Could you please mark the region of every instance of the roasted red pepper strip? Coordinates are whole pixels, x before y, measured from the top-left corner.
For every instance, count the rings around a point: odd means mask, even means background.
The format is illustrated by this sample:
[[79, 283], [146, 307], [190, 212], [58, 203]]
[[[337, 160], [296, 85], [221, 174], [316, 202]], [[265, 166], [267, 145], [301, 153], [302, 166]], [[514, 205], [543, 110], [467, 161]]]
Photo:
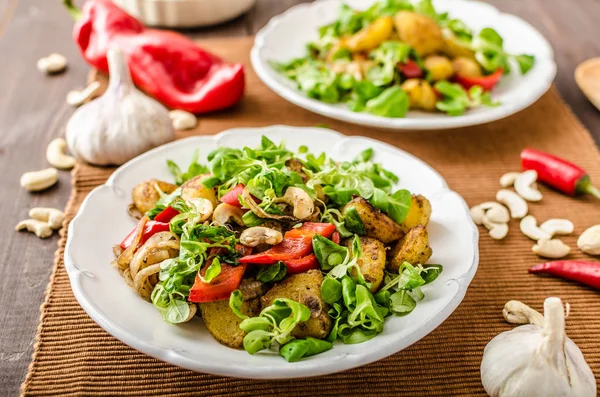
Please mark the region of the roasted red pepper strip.
[[403, 63], [399, 63], [396, 68], [407, 78], [418, 78], [423, 76], [423, 71], [414, 60], [409, 59], [409, 60]]
[[170, 206], [168, 206], [161, 212], [155, 216], [154, 221], [168, 223], [177, 215], [180, 213], [176, 210]]
[[339, 232], [336, 230], [333, 234], [331, 238], [332, 242], [339, 245], [341, 240], [341, 238]]
[[[219, 300], [228, 299], [231, 293], [238, 288], [245, 272], [246, 268], [244, 264], [236, 266], [221, 263], [221, 273], [213, 279], [210, 283], [204, 283], [198, 274], [191, 289], [188, 299], [191, 302], [207, 302]], [[207, 267], [205, 266], [201, 272], [203, 277]]]
[[313, 234], [310, 235], [319, 234], [329, 239], [336, 230], [335, 225], [331, 223], [304, 222], [301, 227], [288, 231], [285, 236], [288, 237], [293, 237], [309, 235], [306, 233], [307, 231]]
[[239, 200], [239, 197], [242, 193], [245, 187], [243, 184], [238, 184], [228, 192], [224, 195], [222, 196], [220, 200], [225, 203], [233, 206], [241, 208], [243, 206], [242, 205]]
[[[138, 246], [142, 245], [153, 235], [160, 232], [169, 231], [170, 227], [169, 223], [166, 223], [148, 220], [143, 227], [144, 229], [139, 242]], [[127, 249], [132, 243], [137, 234], [139, 223], [135, 229], [130, 232], [121, 243], [120, 246], [123, 250]]]
[[284, 263], [287, 267], [287, 271], [289, 274], [293, 274], [305, 272], [309, 270], [319, 268], [319, 263], [314, 253], [306, 256], [298, 259], [285, 260]]
[[239, 101], [244, 91], [244, 69], [242, 64], [228, 64], [218, 57], [198, 47], [193, 41], [178, 33], [168, 31], [145, 28], [141, 23], [108, 0], [88, 0], [80, 12], [73, 5], [71, 0], [63, 0], [71, 14], [77, 19], [73, 31], [73, 37], [85, 60], [92, 66], [108, 74], [107, 51], [110, 46], [118, 45], [125, 53], [134, 83], [144, 91], [169, 107], [188, 111], [194, 113], [206, 113], [231, 106]]
[[593, 262], [581, 260], [564, 260], [562, 261], [558, 261], [548, 262], [536, 265], [529, 269], [529, 273], [540, 274], [546, 274], [581, 283], [589, 286], [600, 291], [600, 262]]
[[591, 184], [590, 176], [583, 169], [572, 163], [550, 154], [534, 149], [526, 148], [521, 153], [521, 165], [523, 170], [535, 170], [538, 175], [538, 180], [568, 195], [573, 196], [580, 194], [590, 194], [600, 199], [600, 190]]
[[491, 91], [500, 80], [503, 74], [503, 69], [500, 68], [493, 73], [487, 76], [475, 77], [463, 76], [457, 75], [454, 80], [461, 85], [467, 90], [474, 86], [479, 86], [485, 91]]

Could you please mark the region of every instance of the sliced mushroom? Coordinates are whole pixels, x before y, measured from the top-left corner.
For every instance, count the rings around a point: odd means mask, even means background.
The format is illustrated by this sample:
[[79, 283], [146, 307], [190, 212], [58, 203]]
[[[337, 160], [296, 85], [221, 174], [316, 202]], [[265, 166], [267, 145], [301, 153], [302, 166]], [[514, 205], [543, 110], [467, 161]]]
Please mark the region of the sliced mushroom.
[[510, 172], [501, 176], [500, 181], [500, 185], [503, 187], [511, 187], [514, 185], [516, 178], [521, 174], [518, 172]]
[[232, 221], [241, 226], [245, 225], [242, 219], [243, 213], [243, 209], [239, 208], [226, 203], [221, 203], [213, 210], [213, 222], [218, 225], [224, 225]]
[[511, 217], [515, 219], [520, 219], [526, 216], [528, 211], [528, 205], [526, 201], [520, 196], [514, 192], [506, 189], [502, 189], [497, 192], [496, 196], [496, 200], [501, 203], [505, 205], [510, 211]]
[[536, 202], [542, 200], [542, 195], [540, 191], [536, 189], [535, 183], [537, 179], [537, 172], [533, 170], [529, 170], [519, 174], [514, 183], [514, 187], [517, 193], [523, 198], [528, 201]]
[[559, 235], [571, 234], [574, 230], [574, 225], [570, 220], [564, 219], [550, 219], [540, 224], [540, 229], [545, 232], [551, 237], [558, 234]]
[[246, 229], [241, 233], [240, 240], [240, 244], [250, 247], [255, 247], [260, 244], [265, 244], [274, 245], [278, 244], [282, 241], [283, 237], [282, 233], [280, 231], [261, 226], [257, 226]]
[[564, 257], [570, 253], [570, 247], [558, 239], [539, 239], [537, 244], [532, 247], [532, 251], [537, 255], [542, 257], [556, 259]]
[[287, 204], [293, 207], [293, 216], [296, 218], [301, 220], [307, 218], [313, 214], [314, 210], [314, 204], [313, 200], [308, 193], [304, 190], [300, 188], [296, 187], [288, 187], [285, 193], [282, 197], [275, 200], [276, 203], [282, 202]]
[[274, 220], [293, 222], [299, 220], [292, 216], [271, 214], [263, 210], [255, 201], [248, 189], [243, 189], [241, 196], [243, 201], [248, 208], [256, 215], [261, 218], [266, 219], [276, 219]]
[[195, 198], [187, 201], [186, 203], [190, 206], [194, 206], [194, 213], [196, 213], [198, 217], [196, 220], [197, 223], [201, 223], [209, 219], [213, 212], [213, 206], [211, 201], [205, 198]]
[[541, 239], [545, 239], [549, 240], [551, 237], [549, 234], [537, 226], [537, 222], [536, 218], [531, 215], [528, 215], [521, 220], [520, 225], [520, 229], [524, 235], [528, 237], [533, 240], [537, 241]]

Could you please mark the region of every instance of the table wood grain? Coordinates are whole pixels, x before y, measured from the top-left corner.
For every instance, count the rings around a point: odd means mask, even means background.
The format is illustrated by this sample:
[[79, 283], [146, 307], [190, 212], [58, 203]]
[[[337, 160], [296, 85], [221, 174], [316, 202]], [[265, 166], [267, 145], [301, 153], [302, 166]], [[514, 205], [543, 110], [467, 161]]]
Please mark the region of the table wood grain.
[[[6, 242], [0, 253], [0, 395], [16, 395], [29, 363], [43, 295], [51, 272], [57, 236], [41, 241], [31, 234], [14, 232], [13, 228], [16, 223], [27, 216], [28, 209], [35, 206], [65, 207], [70, 191], [70, 174], [61, 171], [59, 184], [48, 191], [38, 194], [30, 194], [19, 187], [19, 177], [24, 172], [47, 167], [44, 153], [46, 144], [55, 137], [63, 135], [65, 125], [73, 110], [64, 101], [67, 92], [84, 84], [88, 69], [71, 40], [71, 20], [58, 1], [20, 0], [7, 27], [4, 16], [9, 14], [17, 0], [0, 0], [0, 168], [2, 184], [0, 188], [0, 217], [4, 225], [0, 230], [0, 241]], [[572, 2], [557, 0], [494, 0], [489, 1], [503, 11], [515, 14], [525, 19], [542, 32], [552, 43], [558, 65], [557, 85], [562, 96], [592, 133], [597, 143], [600, 142], [600, 114], [584, 97], [575, 84], [573, 74], [575, 66], [585, 59], [600, 55], [600, 43], [597, 39], [600, 4], [599, 0], [579, 0]], [[296, 0], [258, 0], [256, 6], [245, 15], [218, 27], [182, 31], [187, 35], [197, 39], [220, 36], [240, 36], [254, 34], [273, 16], [302, 1]], [[69, 70], [64, 74], [50, 77], [40, 74], [35, 67], [37, 59], [52, 52], [64, 54], [69, 60]]]

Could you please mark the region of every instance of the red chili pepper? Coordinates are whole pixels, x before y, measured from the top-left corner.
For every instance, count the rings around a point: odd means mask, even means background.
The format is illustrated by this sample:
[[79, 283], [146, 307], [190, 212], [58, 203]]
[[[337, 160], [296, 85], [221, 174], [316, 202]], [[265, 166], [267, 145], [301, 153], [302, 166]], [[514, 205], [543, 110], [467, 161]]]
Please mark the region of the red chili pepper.
[[228, 192], [224, 195], [222, 196], [220, 200], [225, 203], [233, 206], [241, 208], [243, 206], [242, 205], [239, 200], [239, 197], [242, 193], [245, 187], [243, 184], [238, 184]]
[[406, 78], [418, 78], [423, 76], [423, 71], [415, 61], [410, 59], [403, 63], [398, 63], [397, 68]]
[[336, 230], [333, 234], [331, 238], [332, 242], [339, 245], [341, 240], [341, 238], [339, 232]]
[[308, 255], [298, 259], [285, 260], [284, 263], [287, 267], [287, 271], [289, 274], [293, 274], [305, 272], [312, 269], [316, 269], [320, 266], [318, 261], [314, 253]]
[[176, 210], [170, 206], [168, 206], [161, 212], [155, 216], [154, 221], [168, 223], [177, 215], [180, 213]]
[[[247, 266], [243, 264], [236, 266], [221, 263], [221, 273], [208, 283], [202, 281], [199, 275], [197, 275], [194, 284], [191, 289], [188, 299], [191, 302], [207, 302], [219, 300], [228, 299], [231, 293], [238, 288], [240, 284]], [[205, 266], [200, 273], [204, 276], [207, 266]]]
[[536, 265], [529, 269], [529, 273], [538, 274], [547, 274], [569, 280], [575, 281], [589, 286], [598, 290], [600, 290], [600, 262], [592, 262], [581, 260], [566, 260], [562, 261], [558, 261], [548, 262]]
[[108, 73], [107, 51], [110, 46], [116, 45], [120, 47], [126, 56], [134, 83], [144, 91], [169, 107], [196, 113], [210, 112], [228, 107], [238, 102], [243, 94], [244, 88], [244, 69], [242, 64], [228, 64], [218, 57], [198, 47], [193, 41], [178, 33], [146, 28], [137, 20], [108, 0], [88, 0], [80, 11], [72, 4], [72, 0], [64, 0], [65, 5], [76, 20], [73, 31], [73, 37], [85, 60], [94, 67], [104, 72]]
[[538, 180], [568, 195], [573, 196], [580, 194], [590, 194], [600, 199], [600, 190], [591, 184], [590, 176], [583, 169], [572, 163], [550, 154], [534, 149], [526, 148], [521, 153], [521, 165], [523, 170], [535, 170], [538, 175]]
[[490, 75], [478, 77], [463, 76], [457, 75], [454, 80], [461, 85], [467, 90], [474, 86], [479, 86], [485, 91], [491, 91], [500, 80], [503, 74], [503, 70], [504, 69], [500, 68]]
[[[153, 235], [160, 232], [169, 231], [170, 227], [169, 223], [166, 223], [148, 220], [145, 224], [143, 232], [139, 242], [138, 247], [142, 245]], [[138, 232], [138, 228], [136, 225], [136, 228], [130, 232], [120, 244], [120, 247], [124, 250], [128, 248], [132, 243]], [[139, 221], [142, 222], [143, 219]]]

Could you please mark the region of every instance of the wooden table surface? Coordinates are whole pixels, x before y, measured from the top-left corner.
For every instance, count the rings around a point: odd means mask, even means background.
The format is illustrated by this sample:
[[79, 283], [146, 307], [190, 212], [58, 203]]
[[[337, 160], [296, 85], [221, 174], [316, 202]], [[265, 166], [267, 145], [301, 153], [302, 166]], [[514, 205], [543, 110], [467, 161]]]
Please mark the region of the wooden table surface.
[[[4, 174], [0, 191], [0, 216], [4, 225], [0, 230], [0, 241], [7, 242], [0, 254], [0, 395], [16, 395], [29, 363], [39, 316], [39, 308], [51, 271], [58, 236], [42, 241], [27, 233], [18, 233], [13, 230], [15, 224], [26, 217], [28, 209], [35, 206], [64, 208], [70, 192], [70, 176], [68, 172], [61, 172], [59, 185], [42, 194], [30, 194], [18, 186], [21, 173], [47, 167], [44, 154], [47, 143], [53, 138], [64, 135], [64, 126], [74, 109], [65, 104], [66, 92], [84, 85], [88, 69], [71, 40], [71, 20], [58, 1], [20, 0], [7, 27], [4, 16], [10, 13], [10, 0], [0, 0], [0, 171]], [[549, 39], [554, 48], [558, 65], [557, 85], [561, 94], [600, 143], [600, 114], [584, 97], [575, 84], [573, 74], [575, 66], [585, 59], [600, 55], [600, 43], [597, 39], [600, 4], [599, 0], [579, 0], [572, 2], [557, 0], [491, 0], [502, 11], [513, 13], [527, 20]], [[184, 31], [192, 38], [253, 35], [273, 16], [302, 1], [296, 0], [258, 0], [256, 6], [246, 15], [219, 27]], [[69, 70], [60, 76], [46, 77], [36, 70], [36, 60], [52, 52], [64, 54], [69, 60]]]

